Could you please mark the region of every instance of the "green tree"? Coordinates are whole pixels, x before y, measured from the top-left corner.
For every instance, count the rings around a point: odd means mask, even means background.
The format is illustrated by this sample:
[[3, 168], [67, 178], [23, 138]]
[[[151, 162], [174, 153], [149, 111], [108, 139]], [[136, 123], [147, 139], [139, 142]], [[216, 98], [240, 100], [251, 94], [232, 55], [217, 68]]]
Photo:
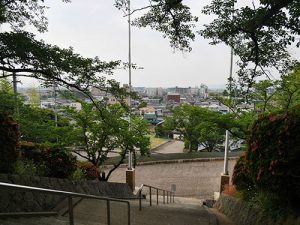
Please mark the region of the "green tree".
[[300, 102], [300, 67], [298, 66], [292, 71], [286, 75], [282, 76], [282, 78], [279, 82], [279, 85], [278, 90], [276, 96], [277, 103], [279, 107], [286, 110], [290, 108], [299, 104]]
[[[203, 37], [211, 40], [211, 44], [215, 45], [220, 43], [224, 43], [233, 48], [234, 52], [239, 58], [237, 63], [240, 68], [238, 72], [240, 87], [243, 92], [248, 93], [255, 83], [255, 78], [262, 76], [271, 77], [267, 69], [272, 67], [281, 72], [291, 68], [294, 64], [287, 47], [291, 46], [296, 47], [300, 46], [299, 36], [300, 32], [299, 12], [300, 4], [298, 0], [272, 0], [246, 1], [242, 4], [238, 4], [236, 0], [214, 0], [202, 10], [202, 14], [215, 16], [210, 24], [205, 24], [203, 29], [197, 32]], [[161, 32], [170, 39], [171, 46], [181, 50], [191, 50], [190, 43], [195, 37], [193, 29], [198, 19], [191, 14], [190, 8], [185, 5], [182, 0], [151, 0], [149, 5], [133, 10], [132, 14], [137, 11], [146, 10], [146, 12], [136, 19], [133, 24], [139, 27], [149, 27], [157, 30]], [[126, 10], [128, 6], [128, 0], [116, 0], [116, 6]]]
[[210, 4], [204, 8], [203, 13], [209, 15], [215, 15], [216, 17], [210, 24], [206, 25], [204, 29], [199, 32], [204, 38], [211, 39], [211, 44], [225, 43], [233, 48], [234, 52], [239, 58], [239, 64], [240, 69], [238, 73], [242, 87], [246, 87], [246, 92], [253, 86], [255, 77], [264, 75], [269, 76], [265, 68], [273, 67], [280, 71], [288, 68], [292, 61], [288, 52], [287, 47], [294, 44], [298, 47], [300, 46], [299, 38], [300, 32], [299, 28], [300, 2], [296, 0], [263, 0], [246, 3], [245, 6], [233, 6], [237, 2], [233, 0], [213, 0]]
[[15, 104], [16, 106], [15, 99], [15, 98], [12, 87], [8, 79], [7, 78], [4, 78], [0, 79], [0, 113], [6, 113], [11, 115], [14, 114], [15, 110]]
[[40, 107], [40, 96], [36, 88], [32, 87], [30, 88], [29, 88], [27, 92], [29, 97], [29, 102], [31, 106], [36, 107]]
[[209, 122], [205, 121], [206, 122], [202, 122], [196, 127], [198, 134], [198, 143], [204, 147], [208, 152], [213, 152], [211, 151], [216, 150], [217, 145], [221, 144], [224, 142], [225, 134], [224, 130], [219, 127], [212, 121]]
[[28, 105], [23, 105], [20, 109], [19, 117], [18, 115], [17, 120], [19, 124], [21, 136], [21, 140], [26, 141], [37, 143], [41, 143], [58, 144], [64, 147], [67, 143], [66, 140], [68, 133], [71, 128], [68, 123], [68, 118], [61, 116], [58, 117], [58, 122], [57, 127], [55, 121], [55, 116], [53, 111], [48, 109], [42, 109], [37, 107], [33, 107]]
[[[111, 74], [113, 69], [119, 66], [120, 62], [116, 61], [106, 62], [100, 61], [97, 57], [93, 58], [85, 58], [73, 52], [73, 48], [62, 49], [57, 46], [47, 44], [43, 41], [36, 40], [34, 34], [21, 30], [27, 25], [31, 25], [36, 28], [39, 32], [44, 32], [47, 28], [47, 18], [43, 15], [46, 7], [43, 0], [36, 0], [32, 1], [26, 0], [19, 0], [13, 1], [5, 0], [0, 2], [0, 25], [7, 24], [11, 26], [12, 32], [0, 32], [0, 70], [8, 72], [0, 75], [0, 77], [6, 77], [14, 75], [21, 77], [30, 77], [38, 79], [42, 81], [47, 85], [52, 85], [53, 81], [58, 85], [65, 86], [76, 89], [91, 97], [88, 91], [89, 87], [96, 87], [106, 91], [110, 89], [114, 90], [117, 82], [108, 80], [100, 74]], [[69, 2], [67, 0], [62, 1]]]
[[[142, 16], [135, 18], [132, 24], [140, 28], [149, 26], [152, 29], [156, 30], [163, 33], [163, 38], [168, 38], [172, 47], [179, 49], [183, 51], [191, 51], [190, 42], [194, 40], [195, 35], [191, 29], [195, 27], [194, 23], [198, 21], [198, 18], [193, 16], [190, 12], [190, 8], [182, 3], [182, 0], [150, 0], [148, 5], [134, 10], [130, 12], [133, 14], [137, 11], [143, 11], [145, 12]], [[128, 0], [115, 0], [115, 6], [119, 9], [121, 9], [128, 12]]]
[[270, 80], [262, 80], [257, 82], [253, 85], [254, 89], [253, 92], [251, 94], [252, 101], [254, 102], [256, 110], [257, 110], [263, 113], [271, 110], [274, 108], [274, 101], [272, 101], [274, 96], [276, 93], [277, 89], [276, 84], [279, 82], [275, 82]]
[[174, 123], [177, 131], [179, 131], [184, 136], [185, 146], [190, 152], [193, 150], [197, 149], [198, 141], [197, 142], [198, 137], [198, 133], [195, 127], [200, 123], [201, 119], [203, 119], [199, 113], [198, 113], [200, 109], [199, 107], [195, 107], [187, 104], [184, 104], [174, 109], [173, 114]]
[[69, 138], [70, 142], [73, 143], [74, 153], [89, 161], [98, 168], [107, 160], [109, 153], [114, 152], [119, 153], [120, 157], [120, 161], [114, 165], [112, 169], [108, 173], [105, 178], [101, 177], [102, 180], [108, 180], [112, 172], [121, 165], [124, 161], [127, 153], [131, 151], [138, 150], [142, 155], [149, 154], [150, 141], [148, 136], [148, 127], [146, 122], [142, 118], [136, 117], [132, 117], [132, 123], [130, 126], [128, 120], [124, 119], [128, 116], [128, 112], [118, 104], [101, 106], [101, 108], [95, 108], [94, 104], [81, 102], [82, 106], [82, 110], [78, 111], [74, 109], [70, 108], [67, 110], [68, 116], [74, 120], [73, 132]]

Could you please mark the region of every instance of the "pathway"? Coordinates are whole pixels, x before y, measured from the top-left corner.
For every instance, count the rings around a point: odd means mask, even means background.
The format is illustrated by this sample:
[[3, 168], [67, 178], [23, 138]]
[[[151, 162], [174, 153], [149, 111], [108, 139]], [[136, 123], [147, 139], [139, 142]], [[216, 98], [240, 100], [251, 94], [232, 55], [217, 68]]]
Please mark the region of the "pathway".
[[162, 145], [158, 147], [154, 150], [153, 149], [152, 153], [160, 153], [164, 154], [173, 153], [183, 153], [184, 145], [185, 144], [181, 141], [173, 140], [169, 142]]

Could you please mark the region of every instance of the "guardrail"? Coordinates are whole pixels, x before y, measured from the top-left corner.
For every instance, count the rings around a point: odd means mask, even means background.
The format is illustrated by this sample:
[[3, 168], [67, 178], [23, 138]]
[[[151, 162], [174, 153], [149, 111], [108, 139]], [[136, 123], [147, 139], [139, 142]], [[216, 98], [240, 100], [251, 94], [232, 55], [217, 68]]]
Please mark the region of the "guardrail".
[[[69, 192], [57, 190], [41, 188], [28, 186], [19, 185], [7, 183], [0, 182], [0, 188], [3, 189], [7, 189], [11, 190], [12, 189], [22, 191], [37, 192], [50, 194], [63, 196], [68, 198], [68, 203], [69, 223], [70, 225], [74, 225], [73, 203], [73, 197], [77, 197], [89, 199], [104, 200], [106, 201], [107, 219], [107, 225], [111, 225], [111, 213], [110, 202], [116, 202], [125, 203], [127, 206], [127, 219], [128, 217], [127, 224], [130, 225], [131, 223], [130, 206], [130, 202], [128, 201], [112, 198], [95, 196], [93, 195], [82, 194], [73, 192]], [[4, 213], [7, 217], [10, 213]], [[12, 216], [15, 213], [11, 213]]]
[[170, 191], [166, 190], [151, 186], [152, 185], [142, 184], [138, 191], [139, 195], [139, 209], [141, 212], [142, 208], [142, 191], [144, 187], [148, 187], [149, 189], [149, 194], [150, 206], [152, 206], [152, 189], [156, 190], [156, 202], [157, 206], [159, 203], [158, 199], [159, 193], [160, 190], [163, 194], [163, 204], [166, 204], [165, 197], [167, 197], [167, 204], [171, 203], [172, 201], [174, 204], [175, 193], [172, 191]]

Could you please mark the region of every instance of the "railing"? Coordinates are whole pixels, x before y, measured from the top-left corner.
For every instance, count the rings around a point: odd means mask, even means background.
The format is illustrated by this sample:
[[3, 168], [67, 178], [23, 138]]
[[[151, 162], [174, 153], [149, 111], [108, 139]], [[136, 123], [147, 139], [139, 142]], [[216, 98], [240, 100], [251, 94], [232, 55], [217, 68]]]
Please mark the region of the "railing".
[[171, 202], [175, 203], [174, 202], [175, 193], [172, 191], [170, 191], [162, 189], [148, 185], [144, 184], [142, 184], [138, 191], [139, 195], [139, 209], [141, 212], [142, 208], [142, 191], [144, 187], [148, 187], [149, 189], [149, 196], [150, 206], [152, 206], [152, 189], [156, 190], [156, 202], [157, 206], [159, 203], [158, 198], [159, 194], [159, 192], [160, 190], [163, 194], [163, 204], [165, 204], [165, 197], [167, 197], [167, 204], [171, 203]]
[[[74, 225], [73, 204], [73, 197], [77, 197], [89, 199], [105, 200], [106, 202], [107, 221], [107, 225], [111, 225], [110, 201], [111, 202], [118, 202], [125, 203], [127, 206], [127, 211], [128, 225], [132, 224], [131, 223], [130, 218], [131, 220], [130, 211], [130, 202], [128, 201], [112, 198], [102, 197], [91, 195], [76, 193], [72, 192], [68, 192], [56, 190], [40, 188], [28, 186], [19, 185], [0, 182], [0, 188], [3, 189], [11, 189], [27, 191], [34, 192], [38, 192], [50, 194], [63, 196], [68, 198], [68, 203], [69, 223], [70, 225]], [[9, 213], [5, 213], [5, 215], [9, 215]]]

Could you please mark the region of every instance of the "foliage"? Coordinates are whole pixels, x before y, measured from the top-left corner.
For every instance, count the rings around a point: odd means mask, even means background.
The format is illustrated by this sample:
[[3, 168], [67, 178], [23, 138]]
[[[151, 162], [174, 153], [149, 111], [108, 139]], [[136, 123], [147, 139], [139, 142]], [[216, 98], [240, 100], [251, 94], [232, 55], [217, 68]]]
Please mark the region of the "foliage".
[[133, 150], [138, 150], [143, 155], [149, 154], [150, 143], [148, 133], [148, 123], [141, 118], [131, 115], [131, 126], [129, 123], [128, 119], [129, 114], [121, 104], [108, 105], [103, 102], [99, 102], [97, 109], [94, 104], [81, 102], [82, 106], [82, 110], [78, 111], [74, 109], [70, 108], [66, 110], [67, 115], [74, 120], [73, 130], [70, 134], [69, 139], [70, 144], [72, 144], [75, 153], [87, 160], [97, 167], [101, 166], [107, 158], [109, 153], [116, 152], [120, 154], [121, 158], [119, 162], [114, 165], [113, 169], [109, 171], [105, 179], [108, 180], [112, 172], [124, 161], [126, 155], [129, 151], [136, 152]]
[[27, 92], [29, 97], [29, 102], [31, 106], [36, 107], [40, 107], [40, 98], [39, 93], [38, 93], [36, 88], [32, 87], [33, 88], [29, 88]]
[[253, 86], [255, 77], [264, 75], [269, 76], [266, 69], [272, 67], [281, 71], [288, 69], [290, 65], [293, 65], [287, 47], [294, 44], [299, 47], [300, 43], [298, 38], [300, 33], [299, 27], [300, 5], [299, 1], [291, 0], [286, 1], [282, 0], [273, 1], [269, 0], [262, 0], [243, 5], [234, 7], [236, 0], [213, 0], [210, 4], [204, 8], [203, 13], [209, 15], [215, 15], [216, 17], [210, 24], [206, 25], [204, 29], [199, 32], [204, 37], [212, 40], [211, 44], [217, 44], [222, 42], [233, 48], [234, 52], [239, 58], [238, 66], [241, 68], [238, 73], [240, 80], [241, 88], [247, 86], [246, 91]]
[[[47, 29], [47, 20], [44, 15], [44, 11], [47, 7], [44, 5], [42, 0], [19, 0], [15, 1], [7, 0], [2, 0], [0, 4], [0, 23], [7, 23], [11, 25], [12, 29], [16, 30], [20, 30], [22, 28], [27, 25], [32, 25], [37, 28], [38, 31], [42, 32]], [[64, 0], [62, 1], [68, 2], [68, 0]]]
[[279, 82], [275, 82], [270, 80], [262, 80], [257, 82], [253, 85], [254, 89], [251, 94], [251, 98], [252, 98], [255, 105], [255, 110], [263, 113], [267, 111], [271, 111], [274, 107], [274, 103], [272, 106], [272, 101], [274, 96], [276, 93], [276, 84]]
[[[64, 49], [36, 40], [34, 34], [21, 30], [27, 25], [31, 25], [36, 28], [39, 32], [44, 32], [47, 28], [47, 20], [44, 14], [46, 7], [43, 0], [36, 0], [32, 1], [26, 0], [21, 0], [11, 1], [5, 0], [0, 2], [0, 25], [7, 24], [11, 25], [12, 31], [0, 33], [0, 69], [8, 73], [0, 75], [0, 77], [8, 77], [14, 74], [17, 76], [32, 77], [44, 81], [46, 85], [52, 85], [54, 81], [59, 85], [76, 89], [81, 92], [90, 97], [88, 87], [95, 87], [106, 91], [110, 89], [119, 93], [120, 88], [114, 80], [108, 80], [103, 76], [98, 75], [102, 73], [109, 74], [121, 63], [118, 61], [104, 62], [99, 60], [97, 57], [93, 58], [85, 58], [73, 52], [73, 48]], [[69, 2], [69, 0], [62, 0], [65, 2]]]
[[19, 153], [18, 151], [19, 131], [17, 123], [9, 116], [5, 114], [0, 114], [0, 147], [1, 145], [0, 152], [0, 171], [3, 173], [8, 173], [12, 171], [13, 164], [17, 161]]
[[18, 160], [14, 163], [13, 168], [13, 173], [16, 174], [23, 176], [31, 176], [42, 175], [44, 174], [40, 173], [39, 169], [32, 160]]
[[277, 219], [281, 217], [286, 217], [288, 212], [288, 208], [287, 201], [285, 201], [284, 197], [272, 192], [267, 192], [257, 191], [259, 192], [254, 193], [250, 199], [249, 200], [250, 204], [260, 208], [267, 214], [271, 216], [273, 220]]
[[259, 118], [253, 125], [248, 141], [248, 148], [246, 154], [243, 159], [240, 159], [235, 168], [234, 173], [234, 183], [237, 184], [237, 188], [243, 190], [253, 184], [254, 191], [271, 192], [285, 199], [288, 204], [297, 205], [300, 198], [299, 192], [300, 188], [300, 184], [299, 180], [300, 172], [299, 162], [300, 158], [300, 115], [299, 106], [296, 107], [285, 112], [270, 113]]
[[55, 116], [53, 111], [48, 109], [43, 109], [27, 105], [23, 105], [25, 106], [20, 107], [20, 113], [18, 117], [18, 122], [20, 125], [20, 130], [22, 137], [20, 138], [24, 141], [30, 141], [36, 143], [58, 143], [63, 146], [67, 143], [65, 139], [69, 132], [71, 128], [68, 124], [68, 119], [62, 116], [58, 116], [57, 127], [55, 121]]
[[279, 84], [278, 90], [275, 96], [275, 100], [278, 106], [283, 109], [288, 109], [300, 104], [300, 66], [296, 66], [291, 72], [284, 75], [279, 83]]
[[167, 137], [169, 138], [172, 131], [176, 128], [175, 124], [175, 120], [170, 116], [168, 116], [164, 118], [164, 122], [163, 123], [156, 126], [155, 128], [155, 132], [157, 136], [162, 137]]
[[[72, 48], [66, 49], [61, 49], [56, 46], [52, 46], [41, 41], [35, 40], [35, 35], [25, 32], [5, 32], [0, 34], [0, 47], [1, 53], [0, 57], [1, 61], [0, 69], [10, 73], [15, 72], [17, 76], [31, 77], [45, 81], [47, 85], [52, 85], [55, 79], [56, 84], [73, 88], [88, 94], [88, 88], [92, 86], [104, 89], [105, 82], [105, 78], [96, 76], [96, 73], [112, 73], [112, 69], [119, 65], [118, 61], [105, 63], [96, 58], [84, 58], [73, 52]], [[112, 87], [115, 83], [108, 83]]]
[[189, 149], [189, 151], [196, 150], [199, 144], [203, 145], [209, 152], [215, 149], [216, 145], [222, 143], [226, 129], [232, 130], [236, 133], [233, 128], [239, 127], [239, 124], [232, 120], [232, 115], [225, 115], [218, 112], [212, 111], [208, 109], [190, 105], [184, 104], [173, 109], [173, 116], [166, 119], [163, 128], [163, 132], [170, 132], [174, 130], [178, 131], [184, 136], [185, 148]]
[[84, 174], [81, 168], [78, 168], [78, 164], [76, 169], [70, 177], [69, 177], [71, 180], [78, 181], [84, 178]]
[[206, 150], [210, 152], [214, 150], [218, 144], [220, 144], [224, 142], [224, 130], [219, 128], [213, 121], [209, 122], [201, 122], [197, 127], [199, 134], [198, 139], [198, 143], [200, 143]]
[[30, 142], [21, 142], [20, 147], [22, 154], [22, 159], [26, 161], [33, 161], [35, 165], [41, 172], [44, 176], [60, 178], [67, 178], [72, 176], [76, 169], [76, 165], [77, 161], [75, 156], [74, 156], [68, 151], [60, 147], [55, 146], [51, 146], [43, 144], [37, 144]]
[[[198, 21], [198, 18], [191, 15], [189, 7], [183, 4], [181, 0], [153, 0], [149, 1], [150, 4], [139, 9], [131, 11], [133, 15], [136, 11], [145, 10], [147, 11], [141, 16], [135, 19], [132, 24], [138, 27], [149, 27], [160, 32], [162, 32], [164, 37], [169, 39], [172, 47], [179, 49], [183, 51], [191, 51], [190, 42], [194, 40], [195, 36], [191, 29], [195, 27], [194, 23]], [[115, 0], [115, 5], [118, 9], [122, 9], [128, 11], [128, 0]]]
[[[55, 143], [59, 142], [61, 146], [66, 144], [65, 137], [68, 133], [70, 128], [68, 125], [68, 119], [60, 115], [58, 116], [57, 127], [55, 121], [55, 116], [53, 111], [48, 109], [42, 109], [38, 107], [34, 107], [33, 105], [26, 105], [23, 100], [19, 96], [15, 96], [7, 79], [2, 78], [0, 81], [0, 112], [7, 113], [13, 116], [19, 125], [20, 133], [20, 139], [24, 141], [29, 141], [37, 143]], [[16, 113], [16, 106], [19, 109]]]
[[7, 78], [1, 78], [0, 81], [0, 113], [6, 113], [10, 115], [13, 115], [16, 111], [16, 105], [20, 105], [21, 103], [21, 101], [20, 96], [15, 96], [13, 92], [13, 89], [10, 82]]
[[100, 172], [98, 167], [94, 165], [90, 162], [86, 161], [81, 161], [77, 163], [78, 168], [82, 171], [84, 177], [88, 179], [99, 179], [100, 175]]
[[245, 156], [241, 156], [237, 161], [234, 168], [232, 179], [233, 184], [237, 187], [238, 190], [245, 190], [249, 192], [252, 192], [254, 184], [250, 176], [248, 165], [248, 161], [247, 161]]
[[46, 176], [60, 178], [67, 178], [71, 176], [74, 172], [76, 169], [76, 157], [71, 155], [70, 153], [63, 149], [56, 148], [52, 148], [42, 152], [42, 158], [43, 158], [46, 169], [45, 174], [46, 172]]

